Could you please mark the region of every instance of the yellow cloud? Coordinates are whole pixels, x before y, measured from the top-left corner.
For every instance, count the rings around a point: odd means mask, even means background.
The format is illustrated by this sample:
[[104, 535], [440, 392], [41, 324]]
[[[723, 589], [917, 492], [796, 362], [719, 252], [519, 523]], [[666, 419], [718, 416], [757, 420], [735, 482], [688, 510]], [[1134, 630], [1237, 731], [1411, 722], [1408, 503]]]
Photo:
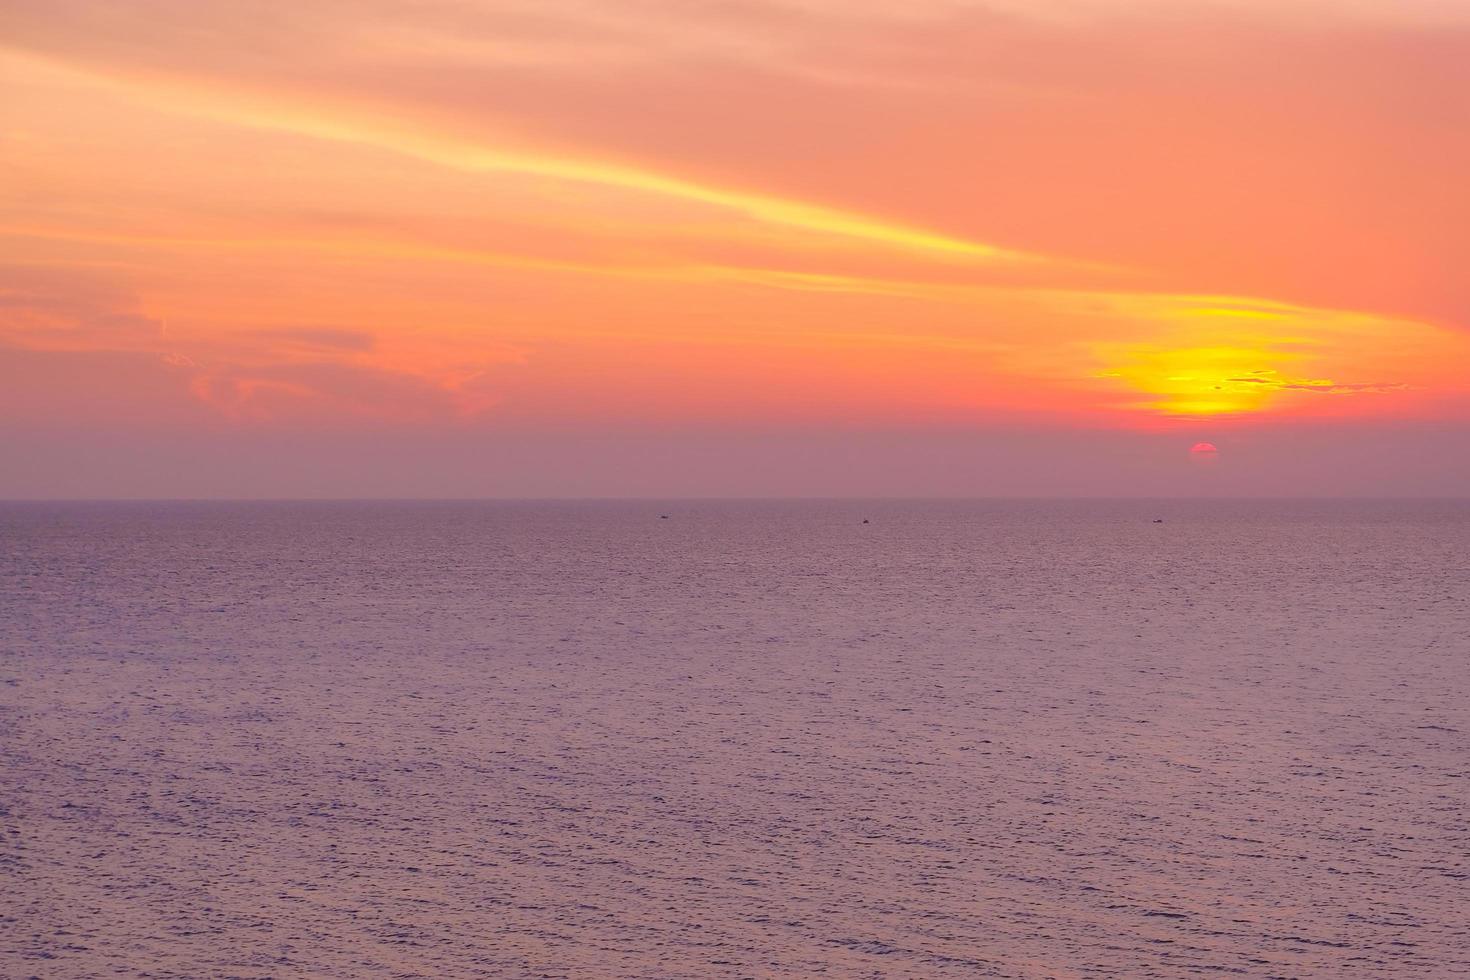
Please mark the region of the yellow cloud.
[[199, 80], [188, 86], [140, 77], [106, 73], [11, 50], [7, 56], [30, 64], [36, 69], [87, 80], [159, 108], [260, 129], [284, 131], [326, 140], [371, 146], [462, 171], [513, 173], [651, 194], [728, 209], [767, 224], [857, 240], [882, 246], [987, 263], [1042, 262], [1042, 257], [845, 210], [754, 192], [719, 187], [628, 165], [530, 151], [495, 148], [424, 131], [351, 105], [301, 106], [282, 96], [211, 88]]

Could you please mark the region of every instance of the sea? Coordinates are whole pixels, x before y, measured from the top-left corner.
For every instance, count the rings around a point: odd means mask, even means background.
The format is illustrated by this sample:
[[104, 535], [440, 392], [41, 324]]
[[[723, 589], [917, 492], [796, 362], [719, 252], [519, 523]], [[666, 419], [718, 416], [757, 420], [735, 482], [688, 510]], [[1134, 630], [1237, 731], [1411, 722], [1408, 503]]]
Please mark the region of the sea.
[[745, 501], [0, 503], [0, 977], [1029, 978], [1242, 976], [1399, 978], [1470, 976], [1470, 501]]

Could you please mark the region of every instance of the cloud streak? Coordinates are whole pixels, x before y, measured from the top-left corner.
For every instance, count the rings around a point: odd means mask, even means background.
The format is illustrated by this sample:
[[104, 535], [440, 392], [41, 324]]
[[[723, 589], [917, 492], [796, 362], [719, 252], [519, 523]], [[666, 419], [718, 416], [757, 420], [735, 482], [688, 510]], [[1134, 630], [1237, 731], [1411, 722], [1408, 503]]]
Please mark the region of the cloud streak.
[[120, 90], [149, 105], [268, 130], [279, 130], [324, 140], [372, 146], [443, 166], [475, 173], [509, 173], [631, 191], [726, 209], [770, 225], [852, 239], [871, 245], [915, 251], [974, 262], [1015, 263], [1042, 261], [1041, 257], [848, 210], [751, 191], [726, 188], [619, 163], [500, 148], [452, 138], [448, 134], [420, 131], [338, 105], [323, 112], [272, 95], [223, 91], [206, 98], [179, 79], [161, 84], [124, 76], [114, 76], [59, 62], [53, 64]]

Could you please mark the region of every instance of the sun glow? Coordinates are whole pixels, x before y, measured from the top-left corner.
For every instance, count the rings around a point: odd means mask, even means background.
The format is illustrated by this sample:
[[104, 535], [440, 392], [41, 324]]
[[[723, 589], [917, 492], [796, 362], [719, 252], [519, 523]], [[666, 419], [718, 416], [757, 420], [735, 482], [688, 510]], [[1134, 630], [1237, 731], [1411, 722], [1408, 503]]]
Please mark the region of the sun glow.
[[1205, 416], [1239, 414], [1261, 411], [1280, 393], [1278, 389], [1241, 380], [1265, 371], [1272, 371], [1288, 356], [1265, 348], [1219, 347], [1198, 347], [1175, 350], [1138, 349], [1131, 353], [1128, 361], [1117, 369], [1115, 375], [1144, 397], [1138, 407], [1168, 415], [1183, 416]]

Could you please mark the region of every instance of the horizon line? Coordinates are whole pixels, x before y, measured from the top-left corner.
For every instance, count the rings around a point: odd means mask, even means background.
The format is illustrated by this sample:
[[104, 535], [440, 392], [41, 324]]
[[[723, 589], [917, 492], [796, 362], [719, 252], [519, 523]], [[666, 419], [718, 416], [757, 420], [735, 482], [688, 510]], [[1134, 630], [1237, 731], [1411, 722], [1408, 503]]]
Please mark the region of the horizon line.
[[861, 495], [790, 495], [552, 495], [530, 496], [258, 496], [238, 497], [216, 496], [182, 497], [119, 496], [0, 497], [0, 505], [14, 504], [235, 503], [483, 503], [715, 502], [1064, 502], [1242, 502], [1421, 502], [1470, 503], [1470, 495], [1459, 496], [1398, 494], [1380, 495], [1352, 494], [1326, 495], [1254, 494], [1219, 495]]

